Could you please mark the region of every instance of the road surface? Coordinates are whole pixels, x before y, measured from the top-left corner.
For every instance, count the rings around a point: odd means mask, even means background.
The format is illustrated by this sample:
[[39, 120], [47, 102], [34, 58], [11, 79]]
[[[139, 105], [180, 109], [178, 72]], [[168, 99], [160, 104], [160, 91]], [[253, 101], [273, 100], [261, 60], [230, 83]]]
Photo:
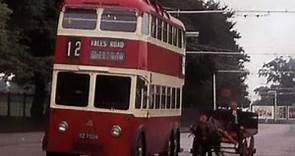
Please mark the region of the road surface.
[[[258, 152], [254, 155], [256, 156], [295, 156], [295, 147], [294, 149], [295, 141], [295, 125], [281, 124], [260, 124], [259, 127], [259, 131], [257, 135], [255, 137], [255, 146]], [[188, 156], [192, 155], [188, 152], [191, 146], [192, 142], [192, 138], [188, 138], [188, 134], [186, 133], [182, 133], [181, 145], [184, 150], [185, 151], [180, 154], [180, 156]], [[225, 156], [234, 156], [234, 154], [228, 154]]]
[[[259, 134], [255, 138], [255, 145], [257, 149], [256, 156], [295, 156], [295, 147], [294, 149], [295, 141], [295, 125], [279, 124], [260, 124], [259, 127]], [[10, 156], [45, 156], [45, 153], [41, 149], [41, 140], [43, 133], [39, 132], [33, 133], [12, 133], [0, 134], [0, 151], [1, 155]], [[190, 150], [192, 142], [192, 138], [188, 138], [188, 133], [181, 133], [181, 146], [185, 151], [179, 154], [181, 156], [190, 156], [189, 150]]]

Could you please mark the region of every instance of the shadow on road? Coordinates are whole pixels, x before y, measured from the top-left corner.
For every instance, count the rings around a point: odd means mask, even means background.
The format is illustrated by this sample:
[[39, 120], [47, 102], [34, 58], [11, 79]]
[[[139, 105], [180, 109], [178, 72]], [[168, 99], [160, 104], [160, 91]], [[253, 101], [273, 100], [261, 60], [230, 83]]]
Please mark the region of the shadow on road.
[[46, 126], [47, 122], [43, 120], [34, 120], [30, 118], [16, 117], [0, 117], [0, 133], [20, 132], [29, 132], [40, 131], [44, 131]]

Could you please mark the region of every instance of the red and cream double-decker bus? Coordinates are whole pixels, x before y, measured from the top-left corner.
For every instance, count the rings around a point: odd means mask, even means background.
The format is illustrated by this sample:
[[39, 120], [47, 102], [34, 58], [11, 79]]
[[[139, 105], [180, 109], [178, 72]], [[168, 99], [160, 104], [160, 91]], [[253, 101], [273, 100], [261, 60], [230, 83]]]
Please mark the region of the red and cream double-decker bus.
[[160, 5], [154, 0], [64, 0], [60, 14], [56, 43], [55, 59], [53, 71], [52, 87], [48, 129], [44, 142], [47, 155], [78, 155], [113, 156], [141, 156], [159, 154], [177, 155], [180, 146], [179, 137], [180, 118], [181, 114], [182, 88], [184, 81], [184, 59], [185, 55], [184, 38], [184, 27], [181, 22], [164, 11]]

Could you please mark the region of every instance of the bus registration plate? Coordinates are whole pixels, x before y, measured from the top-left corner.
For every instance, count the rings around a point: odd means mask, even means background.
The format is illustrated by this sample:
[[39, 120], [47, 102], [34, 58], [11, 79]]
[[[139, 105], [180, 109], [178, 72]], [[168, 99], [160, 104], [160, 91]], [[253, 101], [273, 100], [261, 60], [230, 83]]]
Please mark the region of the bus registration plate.
[[98, 135], [94, 133], [79, 133], [79, 138], [83, 140], [98, 140]]

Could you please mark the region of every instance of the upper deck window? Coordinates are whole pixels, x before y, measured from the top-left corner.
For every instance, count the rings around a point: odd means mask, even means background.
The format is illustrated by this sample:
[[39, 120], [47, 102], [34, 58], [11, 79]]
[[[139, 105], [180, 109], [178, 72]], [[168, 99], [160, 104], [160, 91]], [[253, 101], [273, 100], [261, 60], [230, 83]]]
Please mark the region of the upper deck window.
[[55, 100], [57, 105], [74, 106], [85, 107], [88, 105], [89, 89], [90, 76], [86, 74], [79, 74], [68, 72], [59, 72], [57, 78], [56, 92], [56, 96]]
[[142, 33], [146, 35], [149, 35], [150, 21], [150, 16], [146, 13], [143, 14], [143, 18], [142, 21], [143, 19], [142, 24]]
[[67, 8], [64, 13], [64, 15], [62, 23], [63, 28], [80, 29], [88, 29], [92, 30], [96, 28], [97, 22], [97, 13], [95, 9], [83, 9], [71, 8]]
[[133, 10], [113, 8], [105, 8], [102, 15], [101, 20], [100, 30], [114, 31], [133, 32], [135, 32], [137, 23], [137, 19], [136, 12]]

